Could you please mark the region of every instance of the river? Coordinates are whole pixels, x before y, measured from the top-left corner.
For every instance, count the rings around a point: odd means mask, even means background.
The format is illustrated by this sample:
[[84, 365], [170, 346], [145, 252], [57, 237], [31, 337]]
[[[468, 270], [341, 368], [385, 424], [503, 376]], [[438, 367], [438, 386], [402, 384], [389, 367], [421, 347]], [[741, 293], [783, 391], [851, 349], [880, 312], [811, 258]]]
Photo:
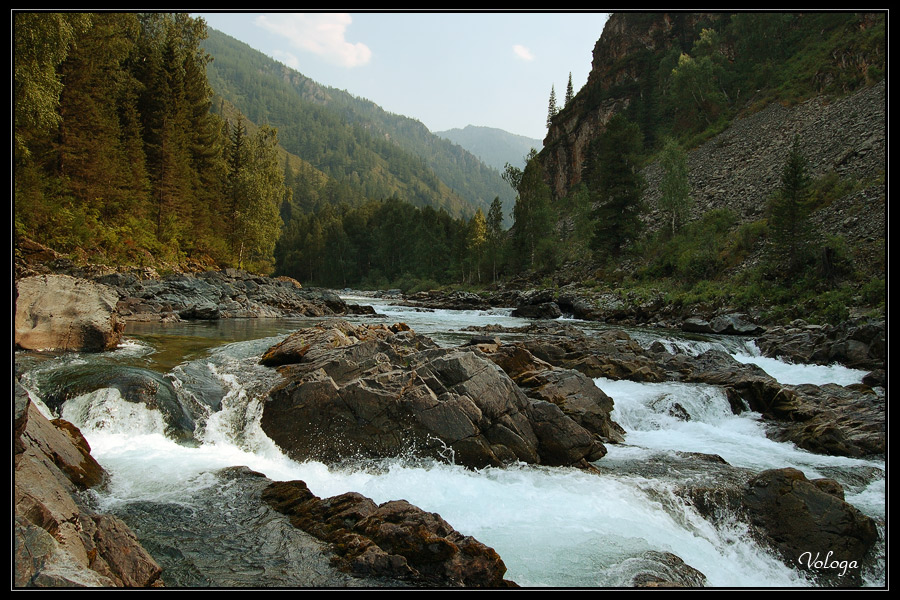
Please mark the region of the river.
[[[129, 323], [123, 343], [114, 351], [98, 354], [39, 355], [17, 352], [16, 360], [23, 384], [34, 396], [48, 400], [42, 411], [74, 422], [87, 438], [94, 456], [111, 474], [110, 485], [95, 499], [101, 509], [116, 514], [141, 501], [181, 505], [215, 483], [211, 471], [243, 464], [275, 480], [301, 479], [321, 498], [355, 490], [379, 502], [402, 498], [430, 512], [437, 512], [456, 529], [496, 549], [508, 567], [507, 578], [527, 587], [618, 587], [626, 584], [646, 551], [672, 552], [706, 576], [708, 587], [805, 587], [811, 583], [754, 544], [739, 521], [712, 526], [676, 495], [675, 488], [687, 478], [716, 477], [715, 470], [689, 472], [689, 463], [680, 461], [681, 452], [717, 454], [733, 466], [753, 471], [785, 467], [797, 467], [809, 478], [829, 476], [845, 485], [846, 500], [877, 521], [883, 540], [886, 498], [884, 462], [815, 455], [768, 439], [758, 414], [732, 415], [723, 392], [712, 386], [671, 383], [650, 384], [596, 379], [595, 383], [616, 401], [612, 418], [626, 429], [626, 444], [608, 445], [609, 454], [597, 463], [599, 475], [575, 469], [526, 466], [472, 470], [449, 464], [430, 464], [402, 459], [338, 470], [316, 462], [298, 463], [287, 458], [259, 427], [262, 399], [280, 375], [257, 363], [261, 353], [292, 331], [317, 321], [313, 319], [259, 319], [167, 324]], [[691, 336], [643, 329], [629, 332], [644, 345], [657, 340], [686, 352], [700, 352], [716, 346], [744, 362], [755, 362], [782, 383], [859, 383], [864, 373], [836, 365], [828, 367], [793, 365], [761, 356], [747, 339]], [[529, 321], [510, 316], [510, 310], [474, 311], [419, 310], [368, 298], [347, 298], [350, 302], [371, 304], [382, 317], [349, 317], [354, 322], [403, 322], [447, 347], [468, 340], [465, 326], [495, 324], [520, 327]], [[60, 381], [97, 377], [123, 369], [149, 374], [174, 392], [176, 406], [187, 406], [196, 426], [191, 437], [172, 433], [172, 408], [124, 401], [121, 389], [104, 387], [60, 401]], [[885, 586], [885, 560], [880, 559], [864, 573], [865, 586]], [[593, 332], [604, 326], [570, 319], [569, 323]], [[690, 415], [688, 420], [671, 416], [675, 404]]]

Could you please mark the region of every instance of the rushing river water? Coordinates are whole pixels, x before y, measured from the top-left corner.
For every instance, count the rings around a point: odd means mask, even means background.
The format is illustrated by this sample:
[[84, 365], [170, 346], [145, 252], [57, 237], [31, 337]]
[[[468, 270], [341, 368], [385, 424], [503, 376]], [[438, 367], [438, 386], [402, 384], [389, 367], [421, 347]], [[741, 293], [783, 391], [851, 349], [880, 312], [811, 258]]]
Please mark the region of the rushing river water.
[[[735, 467], [756, 471], [785, 467], [797, 467], [809, 478], [829, 476], [845, 485], [846, 500], [877, 521], [883, 538], [886, 499], [885, 463], [816, 455], [767, 439], [763, 424], [753, 412], [733, 416], [723, 392], [712, 386], [672, 383], [651, 384], [597, 379], [595, 383], [616, 401], [613, 418], [626, 429], [626, 444], [608, 445], [609, 454], [597, 463], [600, 476], [575, 469], [523, 466], [475, 471], [450, 464], [425, 464], [400, 459], [351, 469], [330, 468], [318, 462], [298, 463], [287, 458], [258, 425], [264, 396], [280, 375], [257, 364], [261, 353], [291, 332], [316, 320], [240, 320], [162, 325], [129, 324], [124, 343], [115, 351], [94, 355], [71, 354], [52, 356], [18, 353], [16, 359], [23, 385], [48, 405], [41, 409], [76, 423], [88, 439], [94, 456], [111, 474], [110, 486], [96, 499], [103, 510], [115, 513], [141, 502], [179, 504], [215, 483], [211, 471], [243, 464], [276, 480], [303, 479], [320, 498], [355, 490], [379, 502], [402, 498], [430, 512], [437, 512], [456, 529], [496, 549], [508, 567], [507, 577], [522, 586], [611, 587], [626, 585], [646, 551], [672, 552], [706, 576], [709, 587], [808, 586], [807, 579], [754, 545], [739, 522], [712, 525], [676, 496], [675, 488], [686, 479], [716, 478], [715, 470], [693, 469], [678, 459], [684, 451], [719, 455]], [[657, 340], [683, 351], [699, 353], [713, 347], [726, 350], [743, 362], [755, 362], [782, 383], [859, 383], [864, 373], [844, 368], [792, 365], [759, 356], [752, 344], [737, 338], [691, 338], [642, 330], [631, 332], [643, 345]], [[495, 324], [518, 327], [528, 322], [511, 316], [509, 310], [481, 311], [418, 310], [369, 299], [351, 300], [373, 305], [383, 317], [351, 317], [361, 322], [403, 322], [447, 347], [468, 340], [471, 334], [461, 331], [465, 326]], [[60, 379], [71, 382], [127, 369], [151, 374], [172, 388], [175, 408], [147, 409], [147, 405], [123, 400], [121, 387], [105, 387], [60, 401]], [[172, 433], [170, 411], [188, 405], [196, 426], [189, 440]], [[882, 586], [886, 583], [883, 558], [865, 572], [865, 585]], [[569, 320], [588, 331], [602, 329], [598, 324]], [[674, 404], [691, 418], [671, 417]]]

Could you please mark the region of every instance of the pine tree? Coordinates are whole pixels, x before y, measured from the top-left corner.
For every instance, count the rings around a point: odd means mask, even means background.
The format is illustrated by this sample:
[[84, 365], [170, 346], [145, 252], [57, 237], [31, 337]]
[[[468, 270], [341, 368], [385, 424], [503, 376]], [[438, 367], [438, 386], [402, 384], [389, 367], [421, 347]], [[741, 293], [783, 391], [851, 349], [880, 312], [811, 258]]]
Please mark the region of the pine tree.
[[57, 166], [81, 207], [96, 214], [104, 221], [118, 221], [139, 212], [146, 186], [131, 177], [141, 172], [132, 172], [131, 161], [141, 158], [127, 152], [131, 131], [124, 130], [122, 115], [128, 127], [128, 105], [133, 99], [133, 82], [122, 67], [131, 52], [132, 40], [137, 30], [137, 22], [130, 13], [100, 13], [93, 16], [93, 26], [81, 36], [67, 59], [60, 65], [59, 72], [66, 83], [60, 95], [60, 117]]
[[564, 106], [567, 106], [574, 97], [574, 90], [572, 80], [572, 75], [570, 71], [568, 81], [565, 98]]

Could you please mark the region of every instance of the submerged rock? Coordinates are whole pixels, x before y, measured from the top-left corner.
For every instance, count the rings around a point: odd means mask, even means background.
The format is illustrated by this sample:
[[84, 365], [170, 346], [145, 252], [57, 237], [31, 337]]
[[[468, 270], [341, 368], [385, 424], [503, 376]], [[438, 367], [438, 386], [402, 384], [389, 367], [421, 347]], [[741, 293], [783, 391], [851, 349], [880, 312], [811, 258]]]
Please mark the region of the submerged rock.
[[288, 517], [276, 510], [261, 497], [273, 481], [261, 474], [244, 467], [230, 467], [208, 474], [206, 485], [185, 491], [176, 503], [137, 501], [117, 508], [117, 513], [138, 535], [143, 545], [151, 551], [164, 569], [167, 586], [183, 588], [369, 588], [402, 586], [407, 584], [396, 579], [368, 577], [361, 574], [343, 572], [334, 563], [334, 553], [327, 543], [292, 525]]

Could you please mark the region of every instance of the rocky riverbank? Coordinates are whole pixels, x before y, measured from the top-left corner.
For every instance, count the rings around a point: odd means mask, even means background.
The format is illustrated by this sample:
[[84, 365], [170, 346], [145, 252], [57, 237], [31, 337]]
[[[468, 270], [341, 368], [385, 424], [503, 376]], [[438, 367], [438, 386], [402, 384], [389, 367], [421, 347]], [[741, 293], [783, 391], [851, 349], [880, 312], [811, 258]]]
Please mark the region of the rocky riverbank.
[[886, 320], [882, 317], [858, 317], [838, 324], [816, 325], [797, 320], [785, 325], [759, 322], [756, 316], [727, 309], [712, 309], [702, 306], [675, 308], [666, 304], [661, 294], [647, 298], [609, 293], [597, 293], [572, 288], [567, 290], [537, 289], [516, 290], [510, 289], [480, 293], [459, 291], [449, 292], [433, 291], [416, 293], [399, 300], [402, 304], [421, 308], [467, 310], [482, 310], [501, 307], [513, 309], [513, 316], [542, 320], [556, 319], [562, 316], [620, 326], [637, 326], [678, 330], [693, 333], [747, 336], [754, 339], [762, 355], [805, 364], [843, 364], [848, 367], [872, 371], [871, 378], [872, 383], [886, 383]]
[[128, 526], [116, 516], [98, 513], [91, 504], [88, 490], [104, 484], [107, 474], [91, 456], [89, 446], [77, 428], [62, 420], [48, 421], [35, 406], [24, 389], [16, 384], [14, 402], [14, 570], [14, 586], [20, 587], [163, 587], [162, 569], [143, 547]]
[[236, 318], [314, 317], [374, 313], [370, 307], [347, 304], [331, 290], [302, 288], [298, 282], [287, 278], [268, 278], [230, 269], [207, 271], [195, 275], [177, 274], [162, 277], [146, 272], [117, 272], [97, 274], [87, 277], [85, 273], [73, 275], [57, 273], [27, 276], [16, 280], [15, 347], [19, 349], [77, 351], [101, 351], [117, 346], [128, 321], [171, 322], [185, 320], [212, 320]]

